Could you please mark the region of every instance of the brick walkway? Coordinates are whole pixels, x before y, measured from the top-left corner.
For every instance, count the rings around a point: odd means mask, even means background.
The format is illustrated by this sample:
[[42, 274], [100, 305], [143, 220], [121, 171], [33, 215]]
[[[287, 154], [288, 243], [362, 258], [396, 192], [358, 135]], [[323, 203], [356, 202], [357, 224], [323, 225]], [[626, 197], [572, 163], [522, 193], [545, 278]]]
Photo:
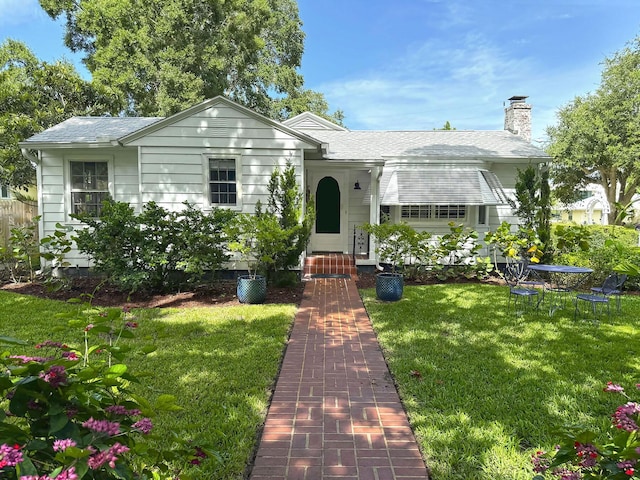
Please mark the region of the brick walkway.
[[305, 288], [305, 295], [297, 315], [251, 475], [252, 480], [298, 479], [303, 480], [339, 479], [344, 480], [412, 480], [428, 478], [427, 470], [386, 365], [354, 281], [346, 279], [328, 278], [309, 281]]

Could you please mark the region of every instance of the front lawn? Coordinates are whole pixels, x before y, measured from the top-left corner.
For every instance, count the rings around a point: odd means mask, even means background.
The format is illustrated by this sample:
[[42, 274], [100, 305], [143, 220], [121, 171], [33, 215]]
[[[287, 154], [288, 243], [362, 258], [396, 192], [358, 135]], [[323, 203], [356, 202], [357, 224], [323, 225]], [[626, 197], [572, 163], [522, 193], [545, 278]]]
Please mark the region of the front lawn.
[[610, 416], [625, 400], [618, 395], [601, 392], [608, 380], [618, 383], [637, 393], [632, 387], [640, 381], [640, 297], [626, 296], [622, 299], [622, 314], [597, 324], [583, 320], [573, 321], [573, 309], [558, 311], [551, 319], [545, 312], [517, 317], [507, 309], [508, 288], [481, 284], [443, 284], [405, 287], [404, 299], [394, 303], [384, 303], [377, 300], [373, 289], [361, 291], [367, 309], [434, 479], [529, 480], [533, 477], [530, 461], [532, 454], [540, 448], [551, 452], [560, 439], [556, 431], [564, 424], [610, 425]]
[[[135, 374], [147, 372], [138, 391], [151, 399], [166, 393], [175, 395], [183, 410], [170, 414], [164, 414], [154, 419], [154, 432], [185, 432], [185, 436], [198, 437], [220, 453], [223, 462], [210, 459], [202, 464], [195, 478], [212, 479], [241, 479], [255, 447], [260, 426], [264, 421], [270, 390], [274, 383], [289, 329], [295, 314], [295, 305], [256, 305], [222, 308], [159, 309], [143, 309], [136, 311], [138, 326], [134, 342], [157, 345], [157, 351], [147, 356], [130, 355], [125, 362]], [[83, 330], [67, 326], [67, 321], [56, 318], [56, 314], [77, 309], [77, 305], [0, 291], [0, 336], [11, 336], [37, 343], [48, 339], [63, 342], [81, 349]], [[12, 353], [23, 353], [12, 347]], [[28, 354], [33, 355], [34, 349], [27, 349]]]

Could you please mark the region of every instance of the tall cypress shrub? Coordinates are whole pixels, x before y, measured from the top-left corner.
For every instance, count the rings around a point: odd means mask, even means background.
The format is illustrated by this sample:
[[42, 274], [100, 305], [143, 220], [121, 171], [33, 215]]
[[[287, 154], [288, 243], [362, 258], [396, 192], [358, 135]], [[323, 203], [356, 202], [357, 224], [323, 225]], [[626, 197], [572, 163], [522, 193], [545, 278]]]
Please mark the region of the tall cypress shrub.
[[291, 280], [288, 275], [281, 275], [282, 272], [286, 272], [299, 265], [300, 257], [309, 242], [311, 231], [315, 218], [315, 208], [312, 201], [307, 202], [306, 209], [303, 209], [303, 195], [297, 181], [295, 167], [288, 161], [285, 169], [281, 171], [277, 167], [272, 173], [268, 186], [269, 197], [266, 210], [262, 213], [262, 206], [257, 204], [256, 215], [274, 215], [277, 219], [281, 229], [280, 240], [273, 245], [272, 254], [273, 262], [272, 271], [268, 272], [271, 280], [278, 282], [281, 277], [288, 284]]

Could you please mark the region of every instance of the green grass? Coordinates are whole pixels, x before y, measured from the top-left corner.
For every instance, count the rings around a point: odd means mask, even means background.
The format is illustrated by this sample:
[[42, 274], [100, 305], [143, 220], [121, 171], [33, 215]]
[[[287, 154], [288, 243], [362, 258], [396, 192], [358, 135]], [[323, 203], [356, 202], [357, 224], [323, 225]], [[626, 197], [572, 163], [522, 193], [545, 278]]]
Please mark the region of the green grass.
[[375, 290], [365, 290], [361, 293], [411, 421], [435, 480], [455, 479], [504, 480], [532, 479], [530, 456], [539, 448], [550, 451], [560, 439], [557, 430], [565, 424], [597, 426], [610, 424], [610, 416], [624, 399], [619, 396], [601, 391], [608, 380], [630, 388], [640, 381], [640, 297], [625, 296], [622, 314], [596, 323], [586, 320], [573, 320], [573, 309], [560, 310], [551, 318], [545, 313], [517, 316], [507, 309], [508, 290], [504, 287], [475, 284], [445, 284], [406, 287], [403, 299], [394, 303], [385, 303], [375, 300]]
[[[611, 414], [622, 398], [601, 392], [603, 385], [610, 380], [628, 387], [640, 382], [640, 297], [625, 296], [622, 314], [597, 324], [582, 320], [574, 321], [572, 309], [558, 312], [551, 318], [544, 313], [517, 317], [507, 309], [507, 288], [488, 285], [450, 284], [406, 288], [403, 300], [393, 303], [378, 302], [372, 289], [361, 293], [435, 480], [456, 479], [531, 479], [530, 455], [538, 448], [551, 450], [559, 438], [555, 430], [565, 424], [607, 425]], [[295, 310], [293, 305], [264, 305], [227, 308], [137, 310], [139, 326], [135, 342], [156, 344], [159, 350], [146, 357], [132, 356], [126, 361], [134, 373], [149, 372], [139, 390], [151, 399], [165, 392], [176, 395], [184, 410], [155, 419], [157, 431], [186, 431], [188, 435], [201, 436], [222, 454], [223, 463], [207, 462], [198, 478], [215, 479], [241, 479], [257, 440], [257, 433], [265, 417], [270, 387], [274, 380]], [[55, 314], [78, 308], [68, 304], [0, 291], [0, 334], [36, 342], [48, 339], [79, 345], [83, 334], [57, 318]]]
[[[258, 432], [265, 418], [270, 389], [274, 383], [289, 329], [295, 314], [295, 305], [256, 305], [226, 308], [150, 309], [136, 311], [139, 325], [135, 341], [141, 344], [153, 343], [159, 348], [148, 356], [129, 356], [125, 362], [135, 374], [147, 372], [138, 390], [150, 399], [166, 393], [175, 395], [183, 409], [176, 413], [162, 415], [154, 419], [155, 432], [184, 431], [187, 436], [200, 437], [222, 455], [222, 463], [207, 461], [196, 475], [204, 479], [241, 479], [256, 445]], [[36, 343], [48, 339], [59, 341], [79, 347], [82, 341], [82, 332], [68, 327], [67, 322], [56, 318], [55, 314], [79, 308], [73, 305], [0, 291], [0, 335], [12, 336]]]

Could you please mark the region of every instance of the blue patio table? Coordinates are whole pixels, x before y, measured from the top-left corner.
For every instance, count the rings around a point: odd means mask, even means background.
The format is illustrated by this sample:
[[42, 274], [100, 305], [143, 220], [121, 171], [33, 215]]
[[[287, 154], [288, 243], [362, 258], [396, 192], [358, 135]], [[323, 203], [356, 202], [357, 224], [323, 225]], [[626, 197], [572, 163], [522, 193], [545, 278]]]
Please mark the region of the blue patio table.
[[558, 308], [564, 307], [566, 300], [566, 295], [580, 286], [594, 270], [590, 268], [567, 265], [533, 264], [528, 265], [529, 270], [541, 273], [546, 277], [548, 283], [545, 283], [543, 299], [549, 294], [550, 299], [549, 304], [549, 315], [552, 316]]

